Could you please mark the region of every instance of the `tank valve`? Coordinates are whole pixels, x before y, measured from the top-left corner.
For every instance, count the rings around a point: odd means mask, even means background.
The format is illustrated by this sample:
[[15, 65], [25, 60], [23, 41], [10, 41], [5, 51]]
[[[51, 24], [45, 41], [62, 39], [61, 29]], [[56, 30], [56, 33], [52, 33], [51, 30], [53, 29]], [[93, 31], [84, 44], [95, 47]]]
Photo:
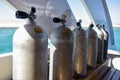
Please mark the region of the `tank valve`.
[[83, 27], [81, 26], [82, 20], [81, 18], [79, 21], [79, 22], [76, 23], [76, 24], [78, 27], [79, 28]]
[[36, 15], [34, 15], [36, 11], [36, 8], [32, 7], [31, 8], [30, 14], [25, 13], [27, 12], [21, 11], [16, 11], [16, 18], [22, 19], [26, 19], [27, 17], [30, 21], [34, 21], [36, 19]]
[[88, 30], [93, 28], [95, 26], [91, 23], [89, 26]]
[[54, 17], [53, 20], [54, 23], [62, 23], [64, 26], [66, 22], [66, 20], [65, 20], [67, 16], [64, 14], [63, 13], [62, 18], [60, 18]]

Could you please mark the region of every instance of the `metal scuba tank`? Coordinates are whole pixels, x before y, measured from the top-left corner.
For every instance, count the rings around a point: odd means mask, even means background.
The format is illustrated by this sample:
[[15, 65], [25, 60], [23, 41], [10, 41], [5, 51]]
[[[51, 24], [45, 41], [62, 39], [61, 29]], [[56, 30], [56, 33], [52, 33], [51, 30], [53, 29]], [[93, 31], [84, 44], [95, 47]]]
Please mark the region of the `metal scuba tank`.
[[97, 63], [99, 63], [103, 62], [103, 56], [104, 44], [104, 35], [100, 28], [100, 25], [98, 24], [95, 26], [97, 27], [96, 31], [98, 35], [98, 41], [97, 54]]
[[53, 55], [53, 70], [52, 79], [49, 80], [72, 80], [72, 60], [73, 44], [73, 35], [72, 31], [68, 28], [67, 28], [65, 24], [66, 20], [65, 22], [66, 15], [63, 15], [62, 18], [63, 19], [55, 18], [52, 20], [56, 23], [60, 23], [61, 21], [62, 25], [58, 27], [51, 33], [50, 38], [51, 42], [55, 47], [56, 48]]
[[93, 28], [94, 26], [95, 25], [91, 24], [88, 29], [88, 58], [87, 62], [88, 64], [88, 68], [96, 68], [97, 60], [97, 53], [98, 39], [97, 34], [95, 30]]
[[48, 42], [48, 38], [46, 33], [40, 26], [36, 25], [36, 22], [35, 24], [34, 19], [37, 17], [33, 14], [36, 12], [36, 9], [33, 7], [32, 6], [30, 14], [24, 13], [26, 12], [18, 11], [16, 13], [16, 17], [19, 18], [23, 19], [28, 18], [29, 20], [27, 24], [26, 24], [22, 27], [18, 28], [14, 35], [13, 40], [13, 80], [47, 80], [47, 66], [48, 68], [47, 61], [47, 52]]
[[103, 26], [101, 26], [102, 31], [104, 34], [104, 50], [103, 59], [107, 59], [107, 55], [108, 45], [109, 34], [108, 33], [105, 29], [105, 28], [104, 24]]
[[85, 30], [83, 29], [82, 28], [81, 24], [82, 20], [81, 20], [78, 22], [77, 23], [78, 28], [73, 30], [74, 36], [74, 48], [73, 55], [74, 59], [73, 57], [73, 64], [74, 62], [73, 67], [74, 65], [73, 70], [74, 71], [73, 74], [74, 78], [85, 77], [86, 77], [87, 67], [87, 52], [88, 46], [87, 42], [88, 44], [87, 38], [87, 34]]

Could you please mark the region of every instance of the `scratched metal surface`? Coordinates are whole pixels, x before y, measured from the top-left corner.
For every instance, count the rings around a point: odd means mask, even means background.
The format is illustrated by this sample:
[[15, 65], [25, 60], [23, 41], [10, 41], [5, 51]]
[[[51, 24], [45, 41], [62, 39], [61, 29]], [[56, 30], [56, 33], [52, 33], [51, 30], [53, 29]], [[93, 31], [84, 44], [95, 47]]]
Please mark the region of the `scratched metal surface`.
[[73, 52], [74, 56], [74, 63], [73, 61], [74, 65], [74, 69], [73, 67], [75, 73], [76, 73], [82, 76], [86, 76], [87, 62], [87, 49], [88, 47], [87, 42], [88, 44], [87, 39], [87, 35], [85, 30], [83, 29], [77, 28], [79, 29], [76, 29], [72, 32], [74, 32], [74, 54]]
[[96, 68], [97, 60], [97, 53], [98, 39], [97, 34], [95, 30], [91, 28], [89, 29], [88, 30], [88, 58], [87, 62], [90, 67], [95, 68]]
[[47, 52], [48, 41], [46, 33], [45, 33], [43, 29], [41, 33], [39, 30], [36, 34], [35, 28], [39, 28], [40, 30], [40, 27], [33, 24], [28, 24], [23, 27], [19, 28], [15, 33], [13, 39], [13, 80], [47, 80], [47, 65], [48, 67], [47, 62], [47, 55], [46, 50]]
[[56, 28], [51, 35], [50, 39], [52, 43], [56, 48], [55, 52], [54, 50], [53, 61], [53, 79], [51, 80], [72, 80], [72, 59], [73, 43], [73, 35], [71, 30], [63, 26], [59, 26], [61, 27]]

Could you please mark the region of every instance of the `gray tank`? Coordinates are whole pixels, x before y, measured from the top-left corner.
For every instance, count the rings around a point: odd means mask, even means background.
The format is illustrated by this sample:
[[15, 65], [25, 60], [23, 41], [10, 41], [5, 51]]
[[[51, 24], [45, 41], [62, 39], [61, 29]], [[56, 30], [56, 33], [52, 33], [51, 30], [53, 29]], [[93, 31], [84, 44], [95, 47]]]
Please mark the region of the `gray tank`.
[[87, 68], [87, 52], [88, 46], [87, 42], [88, 44], [87, 39], [87, 34], [85, 30], [83, 28], [82, 30], [81, 23], [81, 19], [77, 24], [78, 28], [77, 28], [73, 30], [74, 34], [74, 47], [73, 58], [74, 56], [73, 61], [74, 64], [73, 67], [74, 65], [73, 70], [74, 71], [73, 75], [75, 78], [84, 77], [86, 76]]
[[107, 54], [108, 46], [109, 35], [107, 31], [105, 30], [105, 26], [103, 24], [101, 27], [102, 31], [104, 34], [104, 50], [103, 59], [107, 59], [108, 58]]
[[14, 35], [13, 40], [13, 80], [47, 80], [47, 67], [48, 69], [47, 60], [48, 59], [47, 56], [48, 38], [46, 33], [39, 25], [38, 27], [34, 21], [35, 17], [34, 12], [35, 14], [35, 8], [32, 8], [31, 13], [29, 14], [24, 13], [26, 12], [17, 11], [16, 13], [16, 17], [19, 18], [29, 18], [29, 20], [27, 24], [22, 27], [18, 28]]
[[93, 28], [94, 26], [95, 25], [91, 24], [88, 29], [88, 61], [87, 59], [88, 67], [91, 68], [96, 68], [97, 60], [97, 51], [98, 41], [98, 37], [96, 32]]
[[98, 41], [97, 54], [97, 63], [102, 63], [103, 62], [103, 58], [104, 46], [104, 35], [100, 28], [100, 25], [99, 24], [95, 26], [97, 27], [96, 31], [98, 35]]
[[71, 30], [65, 26], [65, 14], [62, 19], [56, 18], [54, 18], [54, 22], [59, 21], [56, 23], [61, 22], [62, 24], [62, 25], [58, 27], [51, 33], [50, 38], [51, 42], [56, 48], [54, 52], [53, 59], [53, 72], [52, 76], [53, 76], [52, 80], [72, 80], [72, 60], [73, 44], [73, 34]]

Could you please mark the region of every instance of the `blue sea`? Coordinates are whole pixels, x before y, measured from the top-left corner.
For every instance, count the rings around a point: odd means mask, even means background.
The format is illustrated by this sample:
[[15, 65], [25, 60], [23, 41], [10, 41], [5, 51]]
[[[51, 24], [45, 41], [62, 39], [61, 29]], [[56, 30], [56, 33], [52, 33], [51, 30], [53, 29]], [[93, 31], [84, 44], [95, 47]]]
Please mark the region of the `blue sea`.
[[[0, 28], [0, 54], [8, 53], [12, 52], [12, 43], [13, 35], [17, 28]], [[120, 38], [120, 28], [116, 27], [114, 27], [114, 34], [116, 47], [119, 52], [120, 50], [120, 40], [119, 42]]]
[[12, 41], [13, 35], [17, 28], [0, 28], [0, 54], [3, 53], [7, 53], [12, 52]]

